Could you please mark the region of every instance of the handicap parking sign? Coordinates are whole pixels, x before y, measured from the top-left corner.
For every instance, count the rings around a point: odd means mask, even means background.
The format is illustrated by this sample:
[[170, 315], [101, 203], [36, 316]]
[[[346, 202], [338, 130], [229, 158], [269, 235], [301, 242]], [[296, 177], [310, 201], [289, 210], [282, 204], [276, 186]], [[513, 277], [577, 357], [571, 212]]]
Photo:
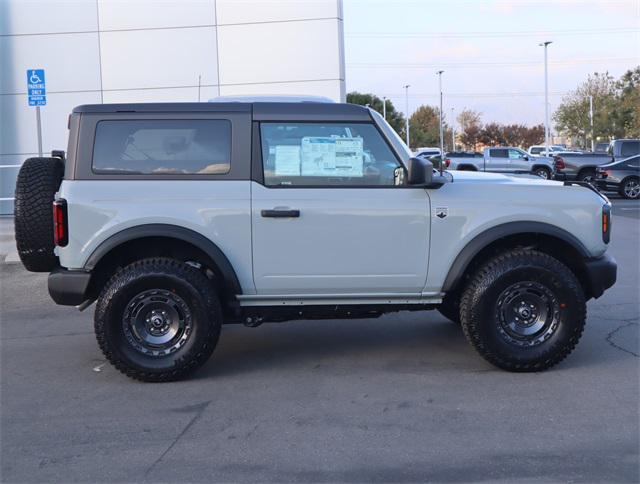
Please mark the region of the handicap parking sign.
[[45, 74], [44, 69], [27, 69], [27, 82], [29, 106], [42, 106], [46, 105], [46, 97]]

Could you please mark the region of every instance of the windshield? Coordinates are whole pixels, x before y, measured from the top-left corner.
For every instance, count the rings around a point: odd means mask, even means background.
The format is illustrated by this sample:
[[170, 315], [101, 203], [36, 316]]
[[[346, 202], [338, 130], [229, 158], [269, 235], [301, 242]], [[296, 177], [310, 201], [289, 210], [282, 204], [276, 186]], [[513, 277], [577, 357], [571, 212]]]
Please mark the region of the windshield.
[[379, 128], [382, 130], [386, 137], [391, 143], [395, 151], [401, 156], [401, 160], [406, 167], [407, 162], [412, 155], [410, 150], [395, 131], [378, 112], [370, 108], [369, 110]]

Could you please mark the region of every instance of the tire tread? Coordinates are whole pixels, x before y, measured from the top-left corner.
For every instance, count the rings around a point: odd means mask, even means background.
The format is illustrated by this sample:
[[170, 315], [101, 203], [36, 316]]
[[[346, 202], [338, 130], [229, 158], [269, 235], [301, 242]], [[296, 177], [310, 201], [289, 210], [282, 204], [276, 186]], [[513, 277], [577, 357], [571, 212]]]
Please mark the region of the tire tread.
[[[97, 342], [104, 356], [115, 368], [128, 377], [145, 382], [168, 382], [183, 379], [205, 363], [211, 356], [219, 338], [222, 315], [219, 301], [210, 282], [204, 274], [197, 269], [183, 262], [169, 258], [158, 257], [136, 261], [116, 272], [107, 283], [99, 296], [95, 312], [94, 326]], [[172, 370], [150, 371], [135, 367], [122, 359], [114, 350], [111, 343], [106, 336], [106, 326], [109, 322], [105, 313], [108, 305], [119, 290], [128, 283], [136, 278], [150, 274], [161, 275], [167, 275], [180, 278], [191, 284], [201, 296], [209, 319], [214, 324], [205, 324], [206, 332], [197, 350], [186, 354], [177, 360]]]
[[[464, 290], [460, 304], [461, 325], [466, 338], [480, 355], [486, 360], [498, 367], [512, 372], [534, 372], [548, 369], [564, 360], [575, 348], [583, 333], [586, 317], [586, 305], [583, 290], [578, 280], [568, 267], [558, 260], [545, 253], [531, 249], [515, 249], [495, 257], [479, 268]], [[491, 349], [480, 335], [478, 315], [481, 295], [486, 290], [493, 280], [507, 268], [527, 266], [533, 267], [543, 267], [554, 272], [565, 281], [570, 292], [574, 294], [578, 302], [577, 307], [578, 314], [577, 323], [574, 327], [568, 340], [556, 344], [546, 351], [547, 357], [534, 362], [522, 360], [517, 358], [508, 358]]]

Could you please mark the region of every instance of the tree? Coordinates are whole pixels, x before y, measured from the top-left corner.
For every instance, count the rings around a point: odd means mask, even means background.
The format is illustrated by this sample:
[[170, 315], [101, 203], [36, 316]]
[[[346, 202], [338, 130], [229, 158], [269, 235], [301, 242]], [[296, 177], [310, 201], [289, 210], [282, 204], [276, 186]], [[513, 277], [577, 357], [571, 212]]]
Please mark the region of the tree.
[[475, 151], [482, 125], [481, 120], [481, 113], [467, 108], [465, 108], [458, 114], [457, 118], [461, 131], [459, 138], [465, 149], [470, 149]]
[[544, 124], [539, 124], [532, 127], [528, 127], [525, 133], [521, 143], [522, 147], [527, 148], [530, 146], [542, 144], [544, 141]]
[[624, 129], [624, 137], [635, 138], [640, 137], [640, 67], [636, 67], [635, 69], [627, 71], [620, 79], [617, 84], [618, 92], [618, 102], [614, 114], [616, 124]]
[[[427, 105], [422, 105], [414, 112], [410, 119], [410, 139], [412, 146], [416, 147], [423, 146], [440, 146], [440, 128], [439, 109], [435, 107]], [[450, 130], [443, 120], [445, 133], [449, 132], [449, 138], [445, 137], [445, 141], [450, 138]]]
[[480, 125], [471, 124], [465, 128], [460, 136], [460, 140], [464, 147], [469, 150], [476, 151], [477, 149], [477, 144], [479, 143], [481, 131], [482, 129]]
[[[595, 138], [600, 137], [605, 139], [625, 137], [627, 132], [631, 133], [638, 122], [633, 120], [634, 107], [637, 108], [637, 97], [636, 106], [626, 104], [633, 101], [634, 93], [637, 96], [638, 85], [637, 81], [640, 74], [634, 75], [638, 68], [633, 71], [628, 71], [621, 80], [616, 82], [614, 78], [607, 73], [595, 73], [565, 97], [553, 116], [558, 131], [569, 136], [578, 144], [587, 147], [592, 136]], [[593, 98], [593, 133], [591, 133], [589, 110], [589, 96]]]
[[[360, 93], [355, 91], [347, 94], [347, 103], [362, 105], [368, 105], [382, 115], [383, 113], [383, 100], [374, 94]], [[402, 113], [398, 112], [392, 102], [388, 99], [385, 100], [386, 108], [386, 120], [399, 135], [404, 138], [405, 122], [405, 118]]]
[[506, 140], [504, 136], [503, 127], [497, 123], [493, 122], [485, 125], [480, 132], [478, 139], [483, 144], [487, 146], [500, 146], [506, 144]]
[[463, 132], [471, 126], [481, 127], [481, 123], [481, 119], [482, 113], [468, 108], [464, 108], [457, 116], [457, 121], [461, 128], [461, 131]]

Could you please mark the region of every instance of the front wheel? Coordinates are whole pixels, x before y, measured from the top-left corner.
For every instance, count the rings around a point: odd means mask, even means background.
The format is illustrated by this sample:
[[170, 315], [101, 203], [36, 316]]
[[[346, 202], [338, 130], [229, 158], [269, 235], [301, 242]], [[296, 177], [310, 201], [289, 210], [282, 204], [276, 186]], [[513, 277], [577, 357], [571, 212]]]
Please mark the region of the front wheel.
[[463, 293], [460, 311], [462, 327], [466, 337], [480, 355], [495, 366], [510, 371], [527, 372], [544, 370], [557, 364], [572, 352], [581, 336], [585, 325], [586, 311], [585, 297], [581, 285], [569, 268], [553, 257], [535, 250], [517, 249], [493, 258], [478, 270]]
[[98, 299], [95, 314], [95, 330], [98, 343], [104, 355], [119, 371], [134, 379], [157, 382], [181, 379], [205, 363], [212, 353], [217, 343], [222, 321], [220, 305], [212, 285], [205, 275], [197, 269], [180, 261], [166, 258], [153, 258], [134, 262], [115, 274], [107, 284]]
[[640, 198], [640, 183], [639, 179], [635, 178], [629, 178], [623, 182], [620, 188], [620, 195], [627, 199], [636, 199]]

